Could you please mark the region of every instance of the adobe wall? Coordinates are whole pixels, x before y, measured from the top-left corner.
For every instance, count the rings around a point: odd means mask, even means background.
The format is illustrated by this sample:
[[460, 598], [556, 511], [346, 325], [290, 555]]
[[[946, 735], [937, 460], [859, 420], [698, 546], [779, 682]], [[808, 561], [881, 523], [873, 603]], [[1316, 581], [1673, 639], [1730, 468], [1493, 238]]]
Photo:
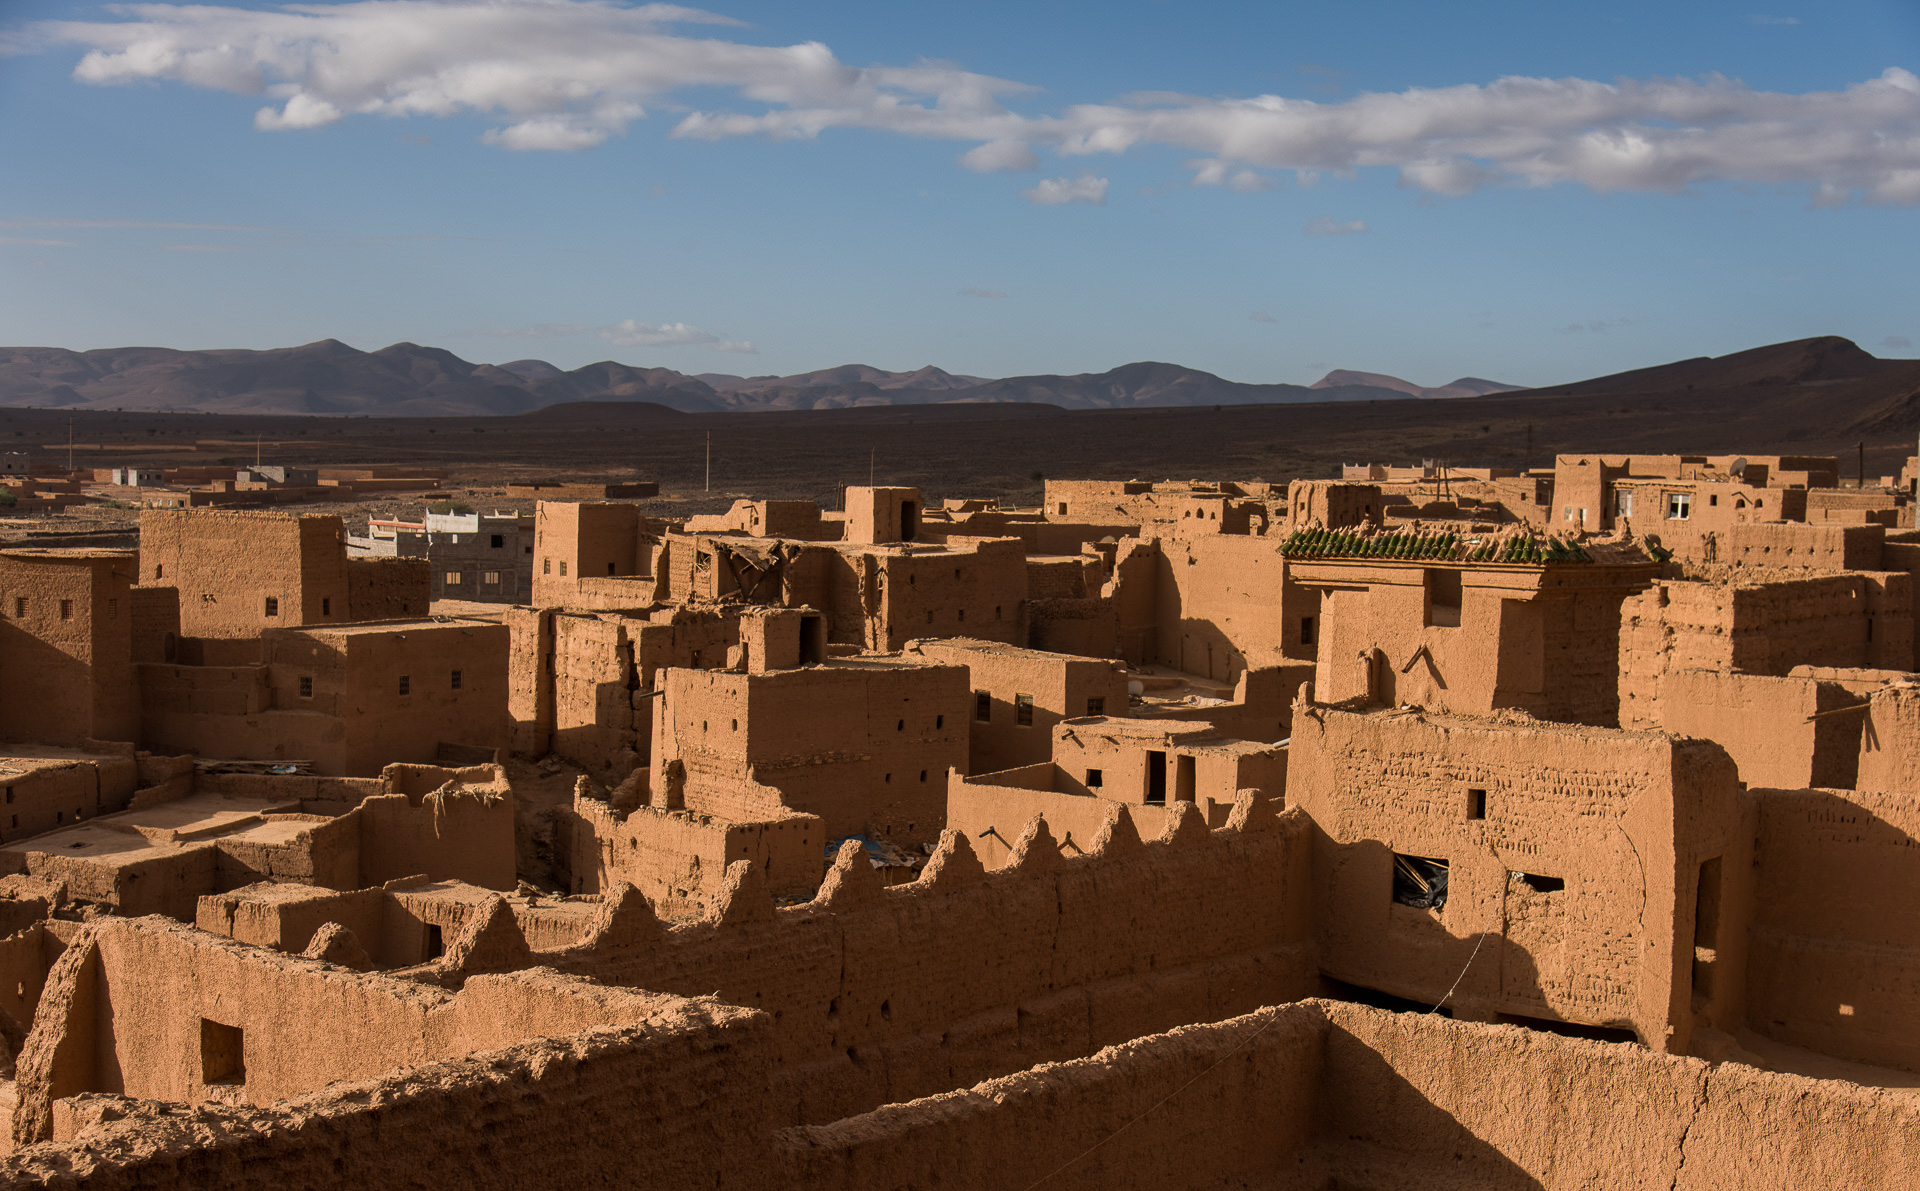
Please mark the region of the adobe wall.
[[514, 797], [511, 787], [496, 767], [492, 781], [457, 780], [456, 774], [470, 771], [436, 771], [442, 786], [429, 792], [398, 792], [368, 797], [355, 811], [359, 818], [359, 886], [376, 885], [412, 874], [426, 874], [436, 880], [458, 880], [484, 888], [511, 890], [516, 884], [514, 849]]
[[426, 616], [431, 609], [432, 564], [427, 558], [383, 557], [349, 558], [344, 564], [347, 589], [347, 617], [355, 622]]
[[132, 758], [108, 757], [51, 756], [42, 755], [12, 758], [0, 756], [0, 842], [14, 842], [103, 814], [124, 809], [135, 791], [136, 765]]
[[535, 606], [610, 609], [642, 607], [652, 602], [656, 594], [654, 561], [663, 525], [644, 516], [636, 505], [622, 503], [540, 501], [535, 514], [535, 561], [531, 601]]
[[762, 871], [774, 898], [810, 900], [824, 877], [826, 838], [818, 816], [790, 813], [765, 821], [735, 822], [685, 810], [671, 811], [642, 806], [622, 814], [603, 801], [575, 793], [572, 892], [602, 893], [622, 881], [638, 889], [662, 915], [705, 915], [720, 903], [729, 864], [746, 859]]
[[1229, 535], [1125, 543], [1106, 593], [1117, 600], [1121, 656], [1137, 664], [1160, 664], [1200, 676], [1231, 681], [1247, 668], [1277, 665], [1287, 658], [1303, 660], [1315, 657], [1314, 630], [1302, 621], [1319, 615], [1319, 597], [1294, 583], [1276, 538]]
[[1717, 671], [1677, 671], [1666, 674], [1652, 712], [1661, 728], [1679, 735], [1711, 740], [1725, 748], [1739, 769], [1740, 780], [1749, 787], [1800, 788], [1853, 788], [1860, 762], [1863, 714], [1846, 711], [1861, 701], [1840, 684], [1799, 677], [1781, 677]]
[[[344, 530], [340, 517], [244, 511], [147, 509], [141, 515], [140, 582], [144, 585], [168, 585], [179, 589], [181, 631], [186, 636], [224, 638], [256, 636], [262, 629], [348, 621], [350, 601]], [[275, 600], [275, 614], [267, 615], [267, 599]]]
[[829, 666], [754, 674], [673, 669], [664, 672], [665, 694], [656, 703], [655, 753], [651, 787], [657, 796], [671, 789], [670, 768], [684, 771], [684, 806], [743, 823], [774, 818], [787, 809], [820, 816], [828, 839], [872, 832], [908, 844], [935, 839], [943, 816], [949, 770], [965, 766], [969, 693], [963, 668], [848, 658]]
[[1911, 578], [1903, 573], [1856, 573], [1742, 583], [1666, 580], [1628, 598], [1621, 608], [1619, 671], [1620, 724], [1629, 727], [1657, 724], [1661, 679], [1676, 670], [1728, 671], [1783, 676], [1797, 666], [1904, 669], [1912, 663]]
[[1779, 1041], [1852, 1060], [1920, 1072], [1920, 1037], [1912, 1028], [1920, 1003], [1920, 807], [1909, 792], [1810, 790], [1756, 790], [1752, 796], [1759, 809], [1758, 865], [1747, 983], [1749, 1027]]
[[84, 738], [130, 740], [136, 734], [138, 717], [132, 678], [133, 611], [130, 585], [136, 564], [132, 555], [19, 550], [0, 552], [0, 672], [10, 676], [0, 687], [0, 738], [55, 744], [75, 744]]
[[[948, 791], [947, 827], [969, 837], [983, 865], [990, 871], [1005, 867], [1012, 859], [1013, 849], [1027, 825], [1036, 815], [1044, 820], [1063, 857], [1087, 852], [1117, 806], [1129, 817], [1137, 834], [1146, 839], [1157, 838], [1165, 829], [1168, 811], [1164, 805], [1116, 802], [1088, 795], [1059, 792], [1050, 788], [1055, 768], [1050, 762], [1003, 774], [990, 774], [953, 783]], [[1049, 783], [1038, 788], [1017, 784], [1024, 779]]]
[[[880, 607], [867, 615], [863, 645], [879, 652], [897, 652], [911, 639], [924, 637], [967, 636], [1013, 644], [1025, 639], [1022, 607], [1029, 593], [1025, 550], [1018, 541], [1003, 539], [949, 539], [944, 551], [889, 550], [865, 556], [842, 548], [842, 573], [866, 567], [865, 559], [873, 559]], [[837, 602], [836, 610], [846, 609], [849, 602]]]
[[1920, 794], [1920, 689], [1902, 685], [1885, 687], [1870, 693], [1860, 732], [1860, 751], [1855, 788], [1865, 791], [1899, 792], [1911, 796]]
[[[968, 716], [969, 738], [966, 772], [988, 773], [1049, 760], [1054, 726], [1064, 719], [1091, 715], [1124, 714], [1128, 705], [1127, 673], [1119, 663], [1001, 646], [964, 638], [911, 642], [907, 651], [930, 660], [965, 667], [973, 700]], [[1016, 700], [1026, 698], [1025, 723]]]
[[[100, 920], [80, 935], [54, 973], [21, 1058], [15, 1143], [58, 1139], [51, 1100], [85, 1091], [109, 1092], [140, 1099], [195, 1103], [210, 1099], [264, 1105], [320, 1089], [336, 1081], [369, 1080], [395, 1070], [508, 1045], [532, 1035], [568, 1035], [603, 1026], [639, 1024], [671, 1005], [655, 994], [596, 986], [546, 970], [470, 976], [459, 993], [375, 973], [352, 973], [309, 959], [251, 947], [163, 920]], [[208, 1081], [202, 1059], [205, 1021], [240, 1030], [244, 1069], [232, 1082]], [[111, 1015], [89, 1011], [112, 1005]]]
[[[1550, 725], [1524, 720], [1431, 718], [1416, 712], [1361, 715], [1307, 704], [1295, 712], [1286, 801], [1314, 819], [1316, 904], [1322, 971], [1339, 980], [1429, 1004], [1449, 1003], [1477, 1019], [1500, 1013], [1633, 1029], [1648, 1046], [1685, 1053], [1695, 1024], [1725, 1029], [1741, 1019], [1742, 926], [1748, 918], [1752, 821], [1739, 799], [1735, 767], [1718, 746], [1658, 734]], [[1396, 901], [1396, 854], [1448, 864], [1445, 907], [1431, 910]], [[1695, 913], [1717, 901], [1718, 914], [1697, 930]], [[1696, 943], [1709, 948], [1709, 964], [1696, 969]]]
[[131, 662], [136, 663], [165, 663], [179, 660], [180, 614], [178, 589], [168, 586], [136, 586], [129, 589], [128, 594], [132, 617], [132, 643]]
[[1288, 484], [1286, 529], [1288, 533], [1313, 527], [1333, 529], [1381, 523], [1383, 505], [1381, 491], [1378, 485], [1340, 481], [1295, 479]]
[[[316, 658], [324, 662], [329, 652], [343, 659], [334, 710], [345, 727], [342, 773], [369, 776], [391, 762], [434, 762], [440, 742], [497, 748], [506, 747], [510, 734], [507, 712], [509, 631], [504, 625], [480, 621], [453, 623], [398, 622], [390, 631], [359, 630], [335, 634], [318, 629], [306, 635]], [[292, 637], [269, 641], [276, 708], [299, 708], [298, 680], [303, 669], [286, 653], [307, 643]], [[407, 693], [399, 694], [399, 677], [409, 678]], [[461, 675], [457, 689], [450, 678], [455, 670]]]
[[1162, 1191], [1166, 1188], [1311, 1186], [1294, 1178], [1311, 1153], [1326, 1025], [1312, 1004], [1268, 1008], [1212, 1024], [1188, 1026], [1110, 1047], [1094, 1055], [978, 1083], [968, 1088], [886, 1107], [828, 1124], [789, 1128], [774, 1136], [779, 1185], [807, 1191], [864, 1191], [943, 1184], [959, 1187]]
[[1102, 831], [1086, 855], [1063, 860], [1051, 840], [1036, 841], [1021, 864], [984, 874], [965, 838], [951, 831], [917, 882], [882, 889], [879, 876], [850, 845], [814, 903], [775, 911], [763, 888], [742, 887], [718, 910], [719, 921], [648, 933], [548, 958], [561, 968], [622, 985], [672, 991], [696, 989], [773, 1015], [777, 1075], [768, 1120], [777, 1123], [818, 1123], [1053, 1060], [1084, 1056], [1102, 1047], [1196, 1020], [1211, 1020], [1307, 994], [1316, 985], [1304, 904], [1305, 823], [1293, 815], [1207, 833], [1189, 811], [1171, 841], [1140, 844], [1127, 819]]

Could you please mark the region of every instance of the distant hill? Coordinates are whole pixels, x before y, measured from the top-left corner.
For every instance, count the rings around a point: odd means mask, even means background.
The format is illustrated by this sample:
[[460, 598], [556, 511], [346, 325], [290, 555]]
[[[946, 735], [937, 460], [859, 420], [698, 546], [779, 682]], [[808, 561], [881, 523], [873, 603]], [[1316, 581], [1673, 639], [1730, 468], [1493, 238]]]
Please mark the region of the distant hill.
[[1235, 383], [1206, 372], [1171, 364], [1142, 361], [1098, 374], [987, 379], [926, 367], [910, 372], [893, 372], [858, 364], [787, 376], [688, 375], [605, 360], [568, 371], [534, 358], [497, 365], [470, 363], [442, 349], [402, 342], [370, 353], [330, 339], [287, 349], [186, 351], [145, 347], [85, 351], [35, 347], [0, 348], [0, 407], [380, 416], [459, 416], [519, 414], [563, 403], [626, 401], [651, 403], [683, 412], [750, 412], [950, 403], [1038, 403], [1073, 409], [1405, 399], [1402, 390], [1370, 384], [1270, 385]]
[[1412, 397], [1423, 398], [1447, 398], [1489, 395], [1502, 392], [1518, 391], [1519, 387], [1470, 377], [1460, 378], [1445, 386], [1426, 388], [1390, 375], [1335, 369], [1309, 387], [1315, 389], [1343, 388], [1357, 386], [1365, 386], [1393, 390]]
[[1920, 425], [1920, 361], [1879, 359], [1844, 338], [1823, 337], [1761, 347], [1717, 358], [1704, 357], [1531, 391], [1468, 376], [1434, 389], [1383, 374], [1338, 370], [1310, 386], [1240, 383], [1178, 364], [1142, 361], [1091, 374], [979, 378], [928, 367], [901, 373], [856, 364], [788, 376], [697, 375], [604, 360], [568, 371], [534, 358], [497, 365], [470, 363], [445, 350], [405, 342], [367, 353], [331, 339], [284, 349], [187, 351], [146, 347], [76, 351], [39, 347], [0, 348], [0, 407], [111, 410], [382, 416], [512, 416], [563, 404], [631, 402], [687, 413], [787, 411], [1013, 403], [1082, 410], [1535, 396], [1581, 397], [1617, 405], [1643, 396], [1684, 404], [1692, 393], [1751, 394], [1828, 421], [1843, 432], [1912, 434]]

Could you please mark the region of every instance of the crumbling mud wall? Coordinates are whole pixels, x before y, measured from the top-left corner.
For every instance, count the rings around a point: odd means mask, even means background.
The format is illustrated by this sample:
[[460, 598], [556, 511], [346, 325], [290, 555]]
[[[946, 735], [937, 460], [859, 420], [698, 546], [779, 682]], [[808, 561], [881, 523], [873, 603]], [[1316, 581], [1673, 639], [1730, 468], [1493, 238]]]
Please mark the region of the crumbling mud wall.
[[1879, 689], [1870, 694], [1860, 733], [1860, 752], [1855, 787], [1864, 790], [1920, 794], [1920, 688], [1902, 685]]
[[1920, 1044], [1911, 1025], [1920, 1013], [1920, 809], [1911, 793], [1807, 789], [1754, 791], [1759, 811], [1758, 862], [1746, 992], [1750, 1028], [1780, 1041], [1848, 1059], [1920, 1072]]
[[516, 883], [514, 852], [514, 796], [503, 769], [494, 765], [452, 770], [426, 765], [388, 765], [382, 773], [392, 793], [368, 797], [359, 807], [359, 886], [377, 885], [411, 874], [427, 874], [435, 879], [458, 880], [484, 888], [512, 890]]
[[354, 621], [372, 621], [426, 616], [430, 610], [433, 563], [427, 558], [403, 557], [348, 558], [344, 565], [347, 594], [347, 617]]
[[[750, 1011], [712, 1002], [608, 990], [634, 1006], [622, 1019], [593, 1029], [591, 1012], [538, 1023], [539, 1032], [565, 1036], [526, 1038], [358, 1082], [344, 1082], [268, 1107], [204, 1103], [185, 1109], [106, 1094], [82, 1095], [54, 1107], [60, 1144], [32, 1145], [0, 1161], [0, 1178], [22, 1187], [61, 1185], [85, 1167], [89, 1186], [105, 1191], [164, 1185], [220, 1191], [455, 1185], [487, 1191], [558, 1191], [581, 1187], [643, 1185], [663, 1191], [703, 1191], [766, 1185], [761, 1095], [766, 1069], [766, 1019]], [[470, 983], [510, 988], [512, 978], [490, 977]]]
[[1420, 714], [1361, 715], [1304, 703], [1295, 712], [1286, 801], [1311, 816], [1316, 828], [1313, 867], [1321, 961], [1326, 974], [1353, 984], [1483, 1017], [1498, 1013], [1633, 1030], [1648, 1046], [1685, 1053], [1696, 1024], [1725, 1030], [1738, 1023], [1753, 827], [1731, 762], [1717, 745], [1654, 733]]
[[574, 804], [573, 893], [601, 893], [621, 881], [636, 887], [663, 915], [705, 914], [717, 906], [724, 891], [728, 866], [745, 859], [761, 869], [774, 898], [811, 900], [825, 872], [823, 824], [815, 815], [787, 813], [768, 820], [736, 822], [684, 810], [674, 811], [642, 806], [623, 812], [601, 800], [576, 793]]
[[1173, 818], [1164, 841], [1143, 844], [1119, 808], [1084, 856], [1065, 857], [1043, 827], [1020, 847], [1016, 861], [989, 875], [963, 837], [949, 831], [918, 882], [885, 889], [863, 855], [848, 845], [813, 903], [775, 911], [770, 897], [749, 866], [735, 864], [716, 922], [662, 930], [648, 913], [596, 945], [546, 957], [557, 966], [618, 984], [670, 991], [697, 990], [773, 1014], [776, 1074], [772, 1119], [793, 1124], [824, 1122], [897, 1100], [943, 1091], [1192, 1021], [1210, 1020], [1307, 994], [1317, 980], [1303, 907], [1305, 823], [1296, 815], [1266, 820], [1249, 798], [1245, 813], [1226, 829], [1208, 833], [1191, 809]]

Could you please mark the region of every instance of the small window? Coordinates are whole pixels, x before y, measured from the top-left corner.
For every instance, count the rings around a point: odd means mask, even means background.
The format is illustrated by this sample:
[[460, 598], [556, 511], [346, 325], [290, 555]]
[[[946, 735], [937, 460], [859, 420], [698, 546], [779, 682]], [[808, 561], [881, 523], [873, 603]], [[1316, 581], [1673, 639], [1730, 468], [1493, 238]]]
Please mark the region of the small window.
[[12, 804], [15, 799], [15, 791], [13, 786], [10, 785], [5, 788], [5, 803]]
[[406, 696], [410, 694], [410, 676], [403, 675], [398, 677], [398, 694], [402, 696]]
[[542, 574], [549, 575], [552, 573], [551, 566], [551, 559], [544, 559], [542, 562]]
[[25, 618], [28, 611], [28, 601], [26, 597], [16, 597], [14, 601], [14, 615], [16, 619]]
[[1536, 874], [1514, 873], [1511, 879], [1516, 879], [1535, 893], [1551, 894], [1564, 891], [1565, 879]]
[[934, 611], [930, 610], [926, 614], [926, 623], [930, 625], [934, 623]]
[[1667, 519], [1678, 520], [1689, 519], [1691, 514], [1691, 495], [1684, 493], [1667, 493]]
[[322, 616], [331, 616], [331, 602], [330, 597], [323, 597], [321, 601], [321, 612]]
[[444, 574], [444, 586], [459, 586], [462, 582], [462, 573], [457, 571], [449, 571]]
[[164, 564], [156, 564], [155, 569], [155, 579], [157, 580], [164, 577]]
[[936, 715], [935, 727], [937, 731], [944, 727], [944, 715]]
[[609, 561], [606, 565], [606, 572], [608, 576], [614, 576], [616, 573], [616, 568], [615, 563]]
[[200, 1039], [202, 1078], [203, 1085], [243, 1085], [246, 1081], [244, 1057], [244, 1033], [240, 1028], [222, 1024], [210, 1019], [200, 1019]]
[[1091, 696], [1086, 701], [1086, 716], [1104, 716], [1105, 704], [1104, 696]]
[[1002, 619], [1002, 606], [995, 606], [994, 619], [997, 621]]
[[559, 566], [559, 575], [564, 578], [568, 573], [568, 564], [566, 560], [561, 560]]
[[960, 622], [965, 622], [966, 612], [964, 608], [957, 610], [957, 620]]
[[922, 783], [926, 783], [928, 779], [928, 771], [923, 769], [924, 770], [919, 771], [919, 781]]
[[1085, 785], [1091, 789], [1102, 788], [1104, 779], [1103, 771], [1099, 769], [1087, 769], [1085, 779]]
[[69, 620], [73, 618], [73, 602], [69, 599], [63, 599], [59, 601], [59, 618], [63, 620]]
[[109, 599], [107, 603], [108, 615], [108, 619], [117, 619], [118, 611], [118, 603], [117, 599]]
[[980, 722], [991, 722], [991, 710], [992, 702], [990, 694], [984, 691], [977, 691], [975, 695], [975, 721]]
[[1483, 789], [1469, 788], [1466, 792], [1466, 798], [1465, 817], [1469, 820], [1484, 820], [1486, 816], [1486, 799], [1487, 791]]
[[313, 677], [304, 675], [299, 677], [298, 684], [299, 697], [309, 699], [313, 697]]
[[1300, 621], [1300, 628], [1299, 641], [1302, 646], [1312, 646], [1316, 644], [1315, 629], [1315, 618], [1311, 616], [1301, 616]]
[[266, 597], [264, 603], [264, 615], [270, 617], [277, 617], [279, 610], [279, 602], [277, 597]]
[[1444, 907], [1448, 893], [1449, 862], [1444, 859], [1421, 857], [1394, 853], [1391, 896], [1394, 903], [1421, 909], [1439, 909]]
[[900, 719], [897, 723], [896, 728], [896, 732], [903, 732], [905, 727], [904, 719]]
[[1068, 502], [1057, 502], [1057, 515], [1065, 516], [1068, 512]]
[[499, 586], [501, 581], [501, 576], [499, 572], [483, 572], [482, 577], [483, 584], [487, 586]]
[[450, 674], [450, 689], [454, 690], [458, 690], [462, 689], [463, 681], [463, 676], [462, 671], [458, 669], [453, 669]]
[[496, 534], [490, 536], [490, 547], [496, 549], [504, 548], [504, 535]]
[[1032, 696], [1023, 694], [1016, 694], [1014, 700], [1016, 715], [1016, 724], [1020, 726], [1032, 726], [1034, 721], [1033, 700]]
[[1563, 521], [1571, 522], [1575, 520], [1575, 510], [1573, 506], [1568, 506], [1563, 509]]
[[430, 960], [440, 958], [444, 953], [444, 946], [442, 930], [440, 926], [428, 923], [425, 927], [424, 948], [425, 952], [425, 959]]
[[1615, 494], [1615, 517], [1631, 517], [1633, 513], [1633, 492], [1629, 490], [1617, 490]]

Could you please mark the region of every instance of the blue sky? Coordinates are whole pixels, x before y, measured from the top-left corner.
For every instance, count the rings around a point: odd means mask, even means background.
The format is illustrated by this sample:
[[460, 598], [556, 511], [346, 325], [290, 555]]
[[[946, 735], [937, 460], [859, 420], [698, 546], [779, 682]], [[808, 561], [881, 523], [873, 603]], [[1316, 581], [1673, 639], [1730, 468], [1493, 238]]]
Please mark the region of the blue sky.
[[726, 4], [702, 11], [579, 3], [465, 5], [424, 0], [278, 6], [119, 7], [19, 0], [0, 8], [0, 343], [69, 346], [271, 347], [333, 337], [369, 349], [402, 340], [444, 346], [471, 360], [547, 359], [567, 367], [605, 358], [694, 372], [785, 373], [853, 362], [987, 374], [1099, 371], [1140, 358], [1176, 361], [1244, 381], [1309, 382], [1333, 366], [1384, 372], [1435, 385], [1465, 374], [1536, 385], [1810, 335], [1843, 334], [1881, 355], [1911, 355], [1920, 338], [1920, 6], [1883, 0], [1818, 4], [1242, 3]]

